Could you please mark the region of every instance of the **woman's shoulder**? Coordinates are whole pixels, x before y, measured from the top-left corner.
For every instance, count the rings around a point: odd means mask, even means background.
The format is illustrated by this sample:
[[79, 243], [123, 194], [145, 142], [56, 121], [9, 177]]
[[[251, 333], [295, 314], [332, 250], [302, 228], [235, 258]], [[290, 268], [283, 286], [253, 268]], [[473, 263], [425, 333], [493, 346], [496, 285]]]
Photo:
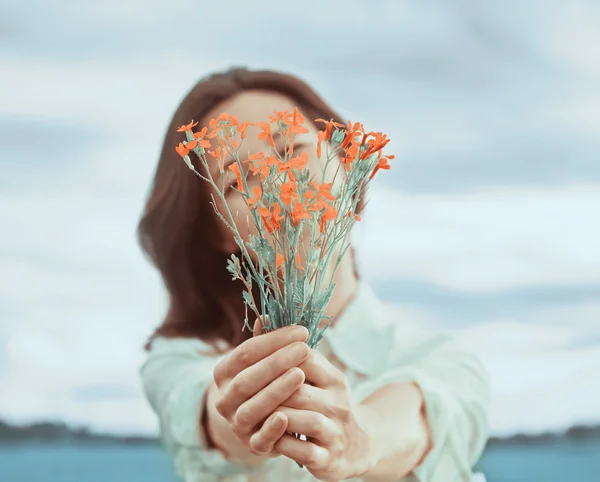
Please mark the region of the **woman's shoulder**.
[[355, 298], [335, 325], [328, 329], [325, 338], [335, 355], [353, 370], [372, 375], [380, 372], [394, 359], [400, 356], [407, 359], [424, 356], [453, 341], [452, 336], [433, 327], [421, 320], [416, 320], [406, 311], [381, 301], [372, 288], [362, 283]]

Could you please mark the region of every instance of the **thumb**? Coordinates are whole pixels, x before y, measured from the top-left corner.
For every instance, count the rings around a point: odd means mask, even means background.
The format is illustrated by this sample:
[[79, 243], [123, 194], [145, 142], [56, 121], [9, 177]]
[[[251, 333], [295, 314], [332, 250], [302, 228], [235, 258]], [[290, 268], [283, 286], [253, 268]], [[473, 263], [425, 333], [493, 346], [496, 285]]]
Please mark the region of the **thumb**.
[[261, 318], [257, 318], [254, 324], [253, 329], [254, 336], [257, 336], [265, 333], [264, 327], [263, 324], [263, 318], [264, 320], [264, 325], [267, 326], [269, 325], [269, 320], [268, 316], [264, 316], [261, 320]]

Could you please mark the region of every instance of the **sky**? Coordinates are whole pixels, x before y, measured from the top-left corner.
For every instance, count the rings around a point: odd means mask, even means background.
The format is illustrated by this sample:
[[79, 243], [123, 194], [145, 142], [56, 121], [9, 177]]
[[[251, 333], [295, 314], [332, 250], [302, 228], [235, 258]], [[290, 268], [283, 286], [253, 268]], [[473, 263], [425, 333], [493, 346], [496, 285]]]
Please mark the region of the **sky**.
[[392, 170], [378, 177], [369, 192], [369, 205], [356, 235], [361, 273], [402, 322], [423, 324], [453, 332], [470, 342], [491, 372], [494, 394], [490, 417], [494, 433], [535, 432], [600, 420], [600, 129], [600, 5], [593, 0], [480, 2], [475, 0], [300, 2], [246, 1], [212, 2], [137, 0], [80, 1], [76, 9], [68, 2], [34, 0], [0, 6], [0, 417], [19, 422], [52, 419], [118, 433], [155, 433], [157, 423], [142, 395], [137, 369], [145, 358], [141, 346], [165, 312], [165, 295], [157, 274], [147, 263], [136, 244], [135, 230], [167, 125], [179, 101], [198, 79], [214, 71], [236, 66], [282, 70], [306, 79], [344, 116], [389, 134], [395, 158]]

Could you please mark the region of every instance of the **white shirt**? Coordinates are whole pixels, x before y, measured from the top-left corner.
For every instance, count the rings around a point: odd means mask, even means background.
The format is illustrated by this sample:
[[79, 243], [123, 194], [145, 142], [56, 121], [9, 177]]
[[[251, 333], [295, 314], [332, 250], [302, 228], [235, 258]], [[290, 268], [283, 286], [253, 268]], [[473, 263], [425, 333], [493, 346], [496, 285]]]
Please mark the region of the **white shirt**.
[[[488, 377], [478, 359], [458, 347], [457, 342], [446, 336], [432, 334], [404, 325], [401, 320], [395, 320], [367, 286], [361, 284], [357, 295], [334, 325], [328, 329], [318, 349], [333, 363], [344, 371], [349, 380], [355, 400], [360, 403], [384, 385], [399, 382], [416, 382], [424, 393], [428, 419], [432, 434], [433, 448], [414, 473], [397, 481], [410, 482], [475, 482], [486, 481], [481, 474], [474, 475], [471, 468], [479, 458], [488, 437], [487, 408], [489, 397]], [[275, 458], [251, 470], [228, 460], [217, 449], [208, 449], [200, 422], [204, 394], [213, 377], [213, 369], [222, 356], [207, 355], [211, 347], [198, 338], [159, 338], [153, 340], [147, 360], [140, 370], [147, 398], [159, 418], [161, 438], [167, 449], [173, 454], [176, 471], [187, 482], [312, 482], [316, 480], [306, 469], [300, 469], [293, 460], [283, 457]]]

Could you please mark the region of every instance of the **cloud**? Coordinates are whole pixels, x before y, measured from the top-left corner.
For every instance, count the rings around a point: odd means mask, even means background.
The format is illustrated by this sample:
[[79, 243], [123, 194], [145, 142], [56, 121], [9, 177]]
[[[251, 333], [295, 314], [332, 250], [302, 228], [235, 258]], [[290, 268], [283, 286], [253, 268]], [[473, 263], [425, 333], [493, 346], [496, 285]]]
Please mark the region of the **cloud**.
[[[600, 299], [600, 284], [581, 285], [571, 284], [548, 285], [544, 284], [489, 291], [448, 288], [434, 283], [411, 278], [397, 279], [385, 277], [373, 279], [370, 283], [382, 300], [391, 303], [401, 303], [405, 306], [416, 307], [444, 320], [444, 324], [451, 327], [465, 327], [475, 325], [492, 317], [514, 319], [536, 325], [542, 323], [564, 323], [570, 320], [574, 323], [581, 318], [587, 320], [593, 327], [600, 316], [600, 312], [585, 311]], [[585, 334], [578, 343], [584, 344]]]
[[[600, 270], [600, 228], [593, 220], [600, 207], [600, 191], [595, 184], [552, 189], [502, 189], [455, 195], [414, 195], [381, 188], [371, 194], [371, 200], [364, 218], [365, 233], [357, 238], [362, 250], [361, 262], [366, 276], [372, 279], [393, 279], [412, 278], [429, 281], [448, 288], [482, 292], [535, 285], [552, 285], [572, 283], [598, 283]], [[390, 206], [395, 207], [391, 219]]]
[[[2, 51], [4, 77], [0, 82], [0, 102], [3, 114], [73, 123], [88, 123], [110, 132], [139, 134], [158, 143], [167, 121], [179, 99], [201, 75], [239, 63], [291, 71], [308, 79], [342, 113], [390, 134], [398, 159], [395, 170], [381, 182], [415, 193], [458, 192], [496, 186], [559, 186], [575, 182], [600, 182], [598, 105], [600, 97], [594, 72], [583, 69], [582, 50], [592, 66], [598, 50], [593, 20], [598, 11], [591, 2], [579, 1], [563, 6], [563, 2], [510, 2], [483, 8], [473, 1], [454, 3], [438, 2], [434, 11], [417, 3], [377, 2], [369, 5], [356, 1], [340, 10], [313, 2], [265, 8], [256, 22], [245, 22], [258, 8], [249, 2], [235, 2], [236, 16], [228, 15], [226, 25], [218, 21], [225, 14], [218, 2], [199, 7], [193, 2], [179, 3], [185, 18], [167, 2], [112, 1], [86, 5], [76, 10], [36, 0], [33, 5], [49, 19], [41, 29], [25, 23], [13, 50]], [[279, 35], [292, 39], [294, 50], [272, 40]], [[13, 4], [6, 13], [16, 17], [24, 6]], [[578, 35], [557, 36], [566, 30], [577, 24]], [[365, 35], [357, 36], [353, 29], [358, 20]], [[368, 83], [370, 95], [357, 95]], [[318, 5], [319, 16], [311, 14]], [[202, 29], [180, 27], [190, 24]], [[326, 41], [341, 38], [344, 42]]]

